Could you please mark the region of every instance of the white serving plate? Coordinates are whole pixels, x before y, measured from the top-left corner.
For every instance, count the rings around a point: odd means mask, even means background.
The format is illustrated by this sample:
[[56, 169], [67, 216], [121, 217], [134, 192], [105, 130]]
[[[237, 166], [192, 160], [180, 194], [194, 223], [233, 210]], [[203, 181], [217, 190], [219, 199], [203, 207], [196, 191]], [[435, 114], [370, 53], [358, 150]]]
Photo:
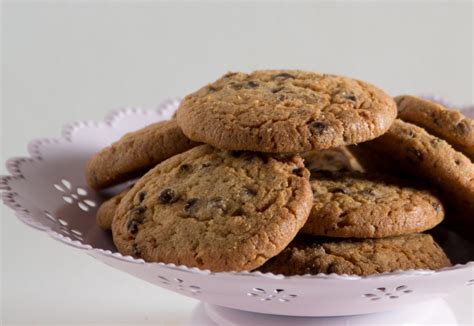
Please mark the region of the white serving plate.
[[[79, 122], [64, 126], [61, 139], [37, 139], [28, 144], [29, 158], [11, 158], [6, 164], [10, 175], [0, 177], [3, 202], [13, 210], [18, 218], [27, 225], [47, 233], [54, 239], [83, 251], [106, 264], [154, 284], [208, 303], [241, 310], [271, 314], [293, 316], [337, 316], [363, 314], [390, 310], [443, 296], [460, 288], [474, 285], [474, 260], [439, 270], [409, 270], [365, 277], [330, 274], [309, 275], [288, 277], [257, 272], [237, 272], [219, 273], [162, 263], [149, 263], [116, 252], [110, 233], [100, 230], [95, 223], [95, 213], [104, 197], [88, 188], [84, 175], [84, 164], [92, 154], [119, 138], [125, 133], [160, 120], [169, 119], [179, 104], [179, 100], [170, 100], [153, 109], [128, 108], [115, 111], [102, 122]], [[474, 117], [472, 108], [464, 112]], [[119, 186], [110, 192], [120, 191]]]

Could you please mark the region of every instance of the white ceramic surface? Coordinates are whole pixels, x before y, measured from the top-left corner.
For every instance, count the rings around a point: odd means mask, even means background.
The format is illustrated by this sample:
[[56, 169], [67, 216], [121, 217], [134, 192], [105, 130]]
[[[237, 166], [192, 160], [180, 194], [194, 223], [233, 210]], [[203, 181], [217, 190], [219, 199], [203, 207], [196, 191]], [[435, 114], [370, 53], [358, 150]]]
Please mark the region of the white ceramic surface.
[[26, 224], [45, 232], [58, 241], [82, 250], [106, 264], [157, 285], [209, 303], [237, 309], [272, 314], [295, 316], [336, 316], [360, 314], [390, 310], [442, 296], [454, 290], [474, 284], [474, 261], [436, 271], [422, 270], [403, 271], [367, 277], [326, 274], [287, 277], [256, 272], [248, 273], [216, 273], [171, 264], [149, 263], [116, 253], [109, 234], [100, 230], [95, 224], [95, 212], [103, 198], [87, 187], [84, 176], [84, 164], [93, 153], [117, 139], [126, 132], [137, 129], [150, 123], [169, 118], [178, 104], [178, 100], [170, 100], [155, 109], [128, 108], [116, 111], [108, 116], [103, 122], [81, 122], [65, 126], [62, 138], [53, 140], [43, 139], [32, 141], [27, 148], [31, 157], [10, 159], [7, 163], [7, 169], [11, 175], [2, 177], [0, 183], [4, 203], [14, 210], [17, 217]]

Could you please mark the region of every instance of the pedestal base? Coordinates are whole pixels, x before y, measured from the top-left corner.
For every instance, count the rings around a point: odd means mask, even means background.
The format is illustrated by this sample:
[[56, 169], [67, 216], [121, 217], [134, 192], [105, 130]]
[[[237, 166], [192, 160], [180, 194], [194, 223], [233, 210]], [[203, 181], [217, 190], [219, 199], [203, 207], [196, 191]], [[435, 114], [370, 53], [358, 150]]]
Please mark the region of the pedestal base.
[[215, 325], [238, 326], [244, 325], [275, 326], [285, 326], [289, 325], [296, 326], [312, 326], [323, 325], [328, 326], [342, 325], [346, 326], [353, 325], [379, 325], [383, 324], [394, 325], [407, 325], [448, 324], [456, 324], [456, 319], [449, 305], [442, 299], [435, 300], [411, 306], [411, 307], [395, 311], [354, 316], [332, 317], [299, 317], [281, 316], [255, 313], [237, 310], [209, 304], [201, 303], [194, 309], [191, 321], [191, 325], [215, 326]]

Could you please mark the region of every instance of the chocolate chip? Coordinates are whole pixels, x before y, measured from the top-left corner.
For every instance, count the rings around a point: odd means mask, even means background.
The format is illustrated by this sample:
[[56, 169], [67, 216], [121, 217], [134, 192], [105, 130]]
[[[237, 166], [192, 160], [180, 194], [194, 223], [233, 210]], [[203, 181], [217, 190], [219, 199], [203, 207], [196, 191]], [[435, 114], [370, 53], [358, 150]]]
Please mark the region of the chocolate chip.
[[176, 202], [179, 198], [178, 194], [172, 189], [169, 188], [163, 189], [159, 195], [159, 202], [163, 204], [170, 204]]
[[240, 207], [239, 207], [232, 212], [232, 216], [240, 216], [244, 215], [244, 210]]
[[351, 94], [347, 94], [343, 95], [344, 98], [348, 100], [356, 102], [357, 99], [355, 95]]
[[182, 174], [189, 172], [191, 169], [192, 168], [191, 165], [187, 164], [181, 164], [179, 168], [179, 172]]
[[303, 177], [303, 172], [304, 172], [303, 168], [299, 167], [300, 168], [296, 168], [292, 170], [292, 173], [300, 177]]
[[441, 211], [441, 205], [435, 202], [431, 202], [433, 203], [431, 204], [435, 211], [438, 213]]
[[368, 196], [374, 196], [375, 194], [373, 189], [371, 188], [366, 188], [362, 190], [361, 193], [362, 194]]
[[254, 81], [250, 81], [246, 84], [245, 88], [256, 88], [260, 85], [256, 82]]
[[409, 129], [408, 130], [407, 128], [406, 133], [410, 138], [414, 138], [415, 136], [415, 134], [413, 130]]
[[456, 129], [459, 134], [463, 135], [467, 134], [470, 130], [470, 127], [466, 124], [468, 123], [463, 123], [463, 121], [462, 121], [455, 125], [455, 127]]
[[133, 219], [130, 219], [127, 223], [127, 229], [129, 233], [133, 235], [137, 233], [138, 231], [138, 227], [140, 224], [139, 222]]
[[253, 197], [257, 195], [258, 192], [255, 190], [247, 186], [244, 186], [242, 189], [242, 193], [245, 195]]
[[437, 138], [432, 139], [430, 140], [430, 144], [435, 148], [437, 148], [441, 142], [441, 140]]
[[460, 165], [461, 163], [459, 159], [455, 159], [454, 161], [456, 165]]
[[335, 188], [330, 191], [333, 193], [337, 193], [348, 194], [349, 192], [348, 190], [340, 188]]
[[213, 208], [220, 209], [225, 212], [227, 211], [227, 207], [225, 199], [221, 197], [214, 197], [209, 200], [209, 202], [211, 207]]
[[321, 135], [330, 129], [327, 123], [317, 121], [312, 123], [311, 122], [310, 128], [317, 132], [320, 136]]
[[273, 80], [285, 80], [290, 78], [294, 79], [296, 77], [288, 73], [279, 73], [281, 74], [274, 75], [270, 78]]
[[223, 76], [225, 77], [223, 78], [229, 78], [229, 77], [237, 75], [237, 73], [235, 72], [229, 72]]
[[235, 157], [236, 158], [240, 157], [242, 154], [242, 152], [240, 151], [230, 151], [231, 156]]
[[277, 87], [275, 88], [274, 88], [270, 91], [273, 93], [277, 93], [284, 89], [284, 87]]
[[239, 90], [242, 89], [243, 85], [241, 84], [235, 83], [231, 83], [230, 85], [230, 89], [231, 88], [235, 90]]
[[130, 211], [129, 215], [129, 219], [139, 221], [141, 222], [144, 219], [143, 214], [146, 210], [144, 207], [138, 206], [140, 207], [136, 207]]
[[198, 198], [190, 198], [185, 202], [184, 209], [185, 213], [189, 214], [193, 213], [193, 212], [197, 206], [197, 204], [199, 200]]
[[136, 257], [140, 257], [141, 251], [136, 243], [135, 242], [132, 246], [132, 255]]
[[144, 200], [146, 196], [146, 192], [144, 191], [140, 191], [138, 194], [138, 198], [139, 202], [143, 202], [143, 200]]
[[218, 88], [212, 85], [208, 85], [208, 88], [210, 92], [215, 92], [219, 90]]

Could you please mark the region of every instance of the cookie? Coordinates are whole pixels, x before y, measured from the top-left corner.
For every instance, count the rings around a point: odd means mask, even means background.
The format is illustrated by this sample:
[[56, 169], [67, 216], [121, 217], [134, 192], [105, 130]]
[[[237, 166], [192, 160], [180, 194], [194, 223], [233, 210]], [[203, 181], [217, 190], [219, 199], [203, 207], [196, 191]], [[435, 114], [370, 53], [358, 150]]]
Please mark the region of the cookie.
[[142, 258], [146, 261], [171, 263], [215, 271], [240, 271], [254, 269], [283, 250], [294, 237], [306, 221], [311, 208], [312, 198], [308, 170], [304, 168], [303, 161], [300, 156], [280, 156], [274, 157], [256, 153], [231, 152], [221, 151], [206, 144], [175, 156], [159, 164], [142, 177], [122, 200], [113, 221], [112, 228], [114, 243], [122, 254]]
[[246, 150], [276, 153], [296, 153], [358, 143], [372, 139], [384, 133], [390, 126], [396, 116], [396, 105], [392, 98], [376, 87], [364, 82], [344, 77], [293, 70], [261, 70], [250, 74], [240, 73], [228, 73], [218, 80], [185, 97], [178, 108], [177, 115], [178, 123], [187, 137], [193, 140], [210, 144], [218, 148], [229, 150]]
[[351, 147], [351, 151], [355, 154], [361, 164], [368, 170], [386, 171], [393, 173], [402, 173], [423, 179], [427, 182], [432, 184], [441, 191], [444, 198], [450, 205], [468, 212], [472, 215], [474, 211], [474, 164], [465, 156], [451, 147], [447, 142], [430, 134], [423, 129], [414, 125], [397, 119], [388, 132], [376, 139]]
[[411, 234], [402, 236], [377, 239], [343, 240], [327, 241], [314, 237], [298, 237], [281, 253], [270, 260], [257, 270], [264, 272], [269, 272], [274, 274], [293, 275], [317, 274], [321, 273], [352, 274], [363, 276], [401, 270], [418, 269], [430, 269], [434, 270], [451, 266], [451, 262], [444, 252], [436, 243], [430, 235], [424, 234]]
[[172, 120], [158, 122], [136, 131], [127, 134], [118, 141], [96, 153], [88, 162], [86, 168], [86, 175], [87, 181], [90, 187], [96, 189], [101, 189], [112, 186], [135, 177], [145, 172], [160, 162], [174, 155], [178, 154], [198, 145], [198, 144], [186, 138], [174, 119]]
[[110, 230], [111, 228], [112, 221], [118, 206], [123, 198], [128, 192], [130, 190], [130, 186], [118, 194], [111, 198], [103, 202], [98, 209], [96, 215], [96, 223], [101, 229], [106, 230]]
[[366, 238], [377, 238], [401, 235], [425, 231], [432, 228], [441, 222], [444, 217], [444, 209], [440, 200], [429, 191], [411, 187], [408, 181], [384, 175], [376, 175], [357, 172], [334, 172], [323, 171], [311, 173], [311, 184], [313, 192], [313, 206], [308, 220], [300, 232], [318, 236]]
[[333, 148], [321, 150], [305, 152], [300, 154], [304, 161], [305, 167], [311, 171], [309, 172], [328, 171], [362, 171], [362, 168], [355, 158], [346, 147], [336, 147]]
[[419, 98], [414, 96], [404, 95], [395, 98], [398, 106], [398, 117], [403, 120], [419, 126], [425, 129], [431, 134], [447, 141], [452, 147], [461, 152], [474, 162], [474, 120], [464, 116], [461, 112], [454, 110], [450, 110], [439, 104], [428, 100]]

